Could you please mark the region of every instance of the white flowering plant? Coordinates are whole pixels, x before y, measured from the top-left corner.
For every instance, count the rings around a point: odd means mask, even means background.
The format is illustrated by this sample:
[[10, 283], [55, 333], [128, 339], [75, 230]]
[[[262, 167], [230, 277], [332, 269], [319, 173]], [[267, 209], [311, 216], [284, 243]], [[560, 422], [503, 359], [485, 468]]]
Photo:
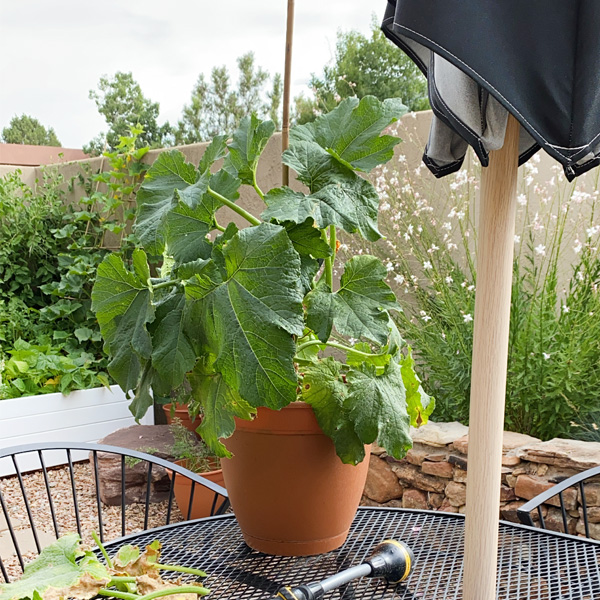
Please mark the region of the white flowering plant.
[[[582, 424], [585, 430], [600, 410], [600, 300], [597, 289], [600, 282], [600, 222], [597, 214], [598, 182], [590, 178], [568, 185], [557, 167], [544, 179], [538, 172], [540, 160], [537, 156], [525, 165], [517, 202], [518, 215], [513, 278], [505, 428], [545, 439], [577, 436]], [[415, 360], [424, 378], [422, 387], [436, 398], [435, 421], [458, 420], [468, 425], [477, 249], [476, 230], [472, 219], [480, 174], [480, 165], [474, 164], [456, 174], [450, 181], [436, 182], [419, 167], [410, 170], [402, 159], [395, 169], [387, 165], [376, 170], [375, 181], [385, 212], [380, 221], [385, 239], [374, 244], [363, 242], [358, 250], [378, 254], [387, 266], [389, 283], [405, 298], [406, 311], [394, 315], [400, 327], [415, 348]], [[359, 239], [348, 242], [354, 252]]]

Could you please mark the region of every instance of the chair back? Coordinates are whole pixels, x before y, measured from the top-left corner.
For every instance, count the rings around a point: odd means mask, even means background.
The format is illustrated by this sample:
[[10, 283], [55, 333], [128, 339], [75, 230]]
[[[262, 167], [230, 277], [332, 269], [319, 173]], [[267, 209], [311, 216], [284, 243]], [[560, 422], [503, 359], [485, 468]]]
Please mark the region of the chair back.
[[[76, 531], [86, 543], [93, 544], [92, 531], [96, 532], [101, 541], [108, 540], [182, 520], [224, 513], [230, 505], [225, 487], [183, 467], [148, 453], [95, 443], [59, 442], [32, 444], [0, 449], [0, 472], [13, 474], [0, 478], [0, 572], [6, 583], [20, 575], [27, 561], [38, 555], [44, 547], [65, 533]], [[193, 515], [198, 510], [204, 510], [203, 515]]]
[[583, 535], [588, 538], [600, 539], [600, 469], [600, 465], [574, 475], [562, 481], [524, 504], [516, 513], [523, 524], [554, 530], [573, 535]]

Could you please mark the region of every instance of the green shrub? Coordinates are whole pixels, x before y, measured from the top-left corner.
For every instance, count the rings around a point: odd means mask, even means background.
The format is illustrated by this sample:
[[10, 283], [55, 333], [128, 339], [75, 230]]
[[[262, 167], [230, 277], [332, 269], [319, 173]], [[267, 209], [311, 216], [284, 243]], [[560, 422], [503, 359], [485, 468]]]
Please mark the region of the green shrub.
[[[0, 263], [0, 357], [8, 365], [14, 365], [14, 353], [22, 351], [23, 339], [41, 354], [35, 366], [30, 364], [26, 374], [4, 373], [4, 398], [59, 390], [63, 392], [99, 384], [89, 367], [98, 372], [102, 384], [106, 361], [97, 322], [91, 308], [91, 291], [97, 267], [114, 246], [121, 247], [124, 255], [131, 252], [132, 245], [127, 225], [134, 217], [133, 199], [147, 167], [140, 161], [149, 148], [135, 149], [138, 128], [128, 137], [123, 138], [117, 151], [104, 155], [109, 170], [94, 173], [84, 165], [79, 176], [68, 182], [54, 169], [48, 168], [33, 189], [22, 182], [18, 171], [0, 178]], [[65, 202], [65, 193], [75, 182], [84, 188], [86, 194], [74, 206]], [[56, 385], [43, 382], [56, 381]]]
[[[600, 282], [599, 226], [594, 224], [598, 190], [585, 190], [582, 183], [568, 185], [557, 171], [550, 180], [541, 184], [532, 183], [537, 171], [535, 159], [526, 165], [526, 175], [519, 191], [511, 313], [505, 424], [507, 429], [547, 439], [573, 435], [572, 422], [591, 423], [591, 412], [600, 410], [600, 301], [597, 288]], [[451, 184], [435, 182], [427, 192], [417, 192], [414, 185], [421, 172], [379, 172], [377, 187], [384, 200], [382, 208], [389, 218], [379, 219], [387, 241], [368, 246], [368, 252], [377, 252], [387, 265], [389, 282], [404, 292], [409, 306], [398, 318], [398, 325], [415, 349], [415, 358], [424, 377], [423, 387], [436, 398], [435, 421], [458, 420], [468, 425], [474, 305], [476, 280], [475, 262], [477, 239], [472, 217], [480, 168], [458, 172]]]

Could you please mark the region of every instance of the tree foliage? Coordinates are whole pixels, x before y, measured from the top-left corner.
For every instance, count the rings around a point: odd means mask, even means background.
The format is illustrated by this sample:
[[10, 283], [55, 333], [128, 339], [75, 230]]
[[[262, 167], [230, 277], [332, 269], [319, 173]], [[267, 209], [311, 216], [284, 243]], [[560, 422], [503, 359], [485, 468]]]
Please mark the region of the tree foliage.
[[53, 146], [60, 147], [61, 145], [53, 128], [46, 128], [36, 119], [23, 113], [20, 117], [16, 116], [12, 118], [9, 125], [2, 130], [2, 140], [4, 143], [33, 145], [40, 146]]
[[397, 47], [389, 42], [381, 31], [377, 22], [373, 21], [370, 38], [356, 31], [338, 31], [335, 58], [332, 64], [325, 65], [321, 76], [312, 75], [310, 85], [316, 95], [314, 101], [301, 95], [295, 98], [295, 111], [294, 120], [298, 123], [306, 123], [314, 120], [318, 114], [327, 113], [337, 106], [341, 100], [353, 96], [360, 98], [371, 94], [381, 100], [388, 98], [400, 98], [410, 111], [424, 110], [429, 108], [426, 80], [411, 59]]
[[104, 117], [109, 128], [106, 135], [101, 134], [92, 140], [83, 150], [91, 154], [100, 154], [105, 148], [110, 151], [115, 151], [120, 142], [120, 138], [128, 135], [131, 129], [140, 126], [144, 130], [137, 138], [137, 147], [162, 147], [170, 145], [171, 127], [168, 122], [162, 125], [158, 124], [159, 103], [153, 102], [144, 95], [138, 82], [134, 80], [132, 73], [117, 72], [111, 79], [105, 76], [100, 78], [97, 90], [90, 90], [89, 98], [95, 101], [98, 110]]
[[241, 119], [254, 113], [261, 117], [269, 116], [279, 126], [279, 114], [282, 91], [281, 75], [274, 75], [272, 90], [265, 94], [264, 89], [270, 75], [260, 67], [255, 66], [254, 54], [250, 52], [238, 58], [238, 78], [236, 88], [231, 83], [229, 72], [225, 66], [213, 68], [209, 80], [201, 73], [192, 91], [190, 103], [185, 105], [175, 135], [175, 144], [190, 144], [206, 140], [218, 135], [231, 135], [239, 126]]

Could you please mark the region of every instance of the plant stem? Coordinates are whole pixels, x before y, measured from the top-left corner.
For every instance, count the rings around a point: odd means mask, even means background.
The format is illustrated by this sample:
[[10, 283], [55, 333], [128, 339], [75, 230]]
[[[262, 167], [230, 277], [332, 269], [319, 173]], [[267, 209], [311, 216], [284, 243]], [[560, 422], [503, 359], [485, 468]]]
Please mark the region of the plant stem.
[[171, 280], [163, 282], [154, 285], [150, 284], [152, 289], [154, 290], [163, 288], [176, 286], [180, 284], [180, 280]]
[[225, 232], [227, 230], [219, 224], [216, 220], [215, 218], [214, 220], [214, 225], [215, 229], [216, 229], [221, 232]]
[[206, 595], [211, 591], [202, 586], [177, 586], [154, 591], [143, 596], [137, 596], [137, 600], [151, 600], [165, 596], [169, 596], [185, 594], [189, 594]]
[[255, 190], [261, 199], [262, 200], [264, 201], [264, 194], [257, 184], [256, 173], [256, 171], [253, 171], [253, 186]]
[[204, 571], [196, 569], [190, 567], [186, 567], [177, 565], [173, 565], [161, 564], [157, 563], [156, 565], [158, 569], [192, 574], [196, 575], [200, 577], [205, 577], [208, 575]]
[[118, 583], [133, 583], [137, 582], [135, 577], [121, 576], [115, 576], [113, 577], [112, 577], [109, 585], [112, 585]]
[[[331, 256], [325, 258], [323, 275], [322, 273], [321, 277], [325, 276], [325, 280], [331, 291], [333, 291], [333, 260]], [[329, 244], [329, 241], [327, 237], [326, 229], [321, 229], [321, 237], [325, 242]]]
[[98, 595], [103, 596], [118, 598], [122, 600], [138, 600], [141, 598], [138, 594], [125, 592], [103, 588], [98, 589]]
[[383, 356], [387, 354], [387, 352], [377, 353], [379, 354], [368, 353], [356, 350], [350, 347], [334, 342], [329, 341], [324, 343], [319, 340], [311, 340], [301, 344], [297, 349], [297, 353], [308, 347], [315, 345], [323, 345], [331, 347], [347, 352], [351, 352], [351, 353], [366, 357], [374, 357]]
[[238, 214], [244, 218], [253, 225], [258, 225], [262, 222], [244, 209], [215, 191], [209, 186], [207, 189], [208, 193], [223, 204], [231, 209]]
[[92, 531], [91, 535], [102, 554], [105, 559], [106, 563], [109, 568], [114, 568], [112, 561], [108, 554], [99, 537], [95, 531]]

